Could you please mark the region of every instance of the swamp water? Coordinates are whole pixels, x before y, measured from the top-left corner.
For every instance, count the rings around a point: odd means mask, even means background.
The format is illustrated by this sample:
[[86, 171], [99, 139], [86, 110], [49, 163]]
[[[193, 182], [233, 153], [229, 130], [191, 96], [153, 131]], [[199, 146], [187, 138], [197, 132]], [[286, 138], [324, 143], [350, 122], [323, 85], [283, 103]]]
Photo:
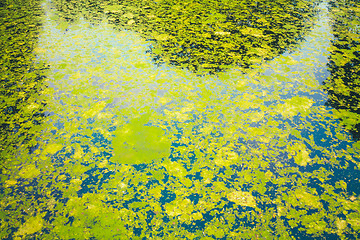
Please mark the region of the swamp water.
[[294, 2], [274, 1], [184, 1], [180, 3], [169, 1], [20, 1], [1, 2], [1, 133], [0, 238], [5, 239], [292, 239], [358, 239], [360, 230], [359, 139], [359, 24], [360, 6], [356, 1], [318, 2], [307, 0]]

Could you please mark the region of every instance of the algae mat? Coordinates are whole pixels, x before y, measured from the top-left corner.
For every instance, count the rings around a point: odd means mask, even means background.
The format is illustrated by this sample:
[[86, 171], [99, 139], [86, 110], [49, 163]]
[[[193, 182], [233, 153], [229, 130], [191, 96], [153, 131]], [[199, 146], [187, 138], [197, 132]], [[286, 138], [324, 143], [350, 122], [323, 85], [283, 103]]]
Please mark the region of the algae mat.
[[359, 161], [360, 145], [357, 141], [359, 121], [358, 98], [359, 89], [358, 74], [359, 5], [355, 2], [320, 2], [294, 1], [286, 5], [281, 1], [249, 3], [234, 1], [175, 2], [171, 1], [59, 1], [7, 1], [0, 6], [3, 36], [1, 40], [1, 110], [1, 185], [0, 236], [4, 239], [321, 239], [358, 239], [360, 230], [359, 195]]

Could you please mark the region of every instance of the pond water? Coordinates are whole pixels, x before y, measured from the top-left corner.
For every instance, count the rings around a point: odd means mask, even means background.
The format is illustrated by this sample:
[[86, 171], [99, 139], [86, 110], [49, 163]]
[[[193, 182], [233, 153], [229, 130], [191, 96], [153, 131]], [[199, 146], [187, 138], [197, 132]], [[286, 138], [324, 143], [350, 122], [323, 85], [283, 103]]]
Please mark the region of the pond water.
[[0, 4], [1, 22], [1, 86], [0, 239], [356, 239], [360, 238], [360, 185], [359, 181], [360, 153], [359, 133], [360, 125], [359, 37], [360, 5], [354, 0], [336, 1], [238, 1], [131, 1], [105, 0], [97, 1], [29, 0], [9, 1]]

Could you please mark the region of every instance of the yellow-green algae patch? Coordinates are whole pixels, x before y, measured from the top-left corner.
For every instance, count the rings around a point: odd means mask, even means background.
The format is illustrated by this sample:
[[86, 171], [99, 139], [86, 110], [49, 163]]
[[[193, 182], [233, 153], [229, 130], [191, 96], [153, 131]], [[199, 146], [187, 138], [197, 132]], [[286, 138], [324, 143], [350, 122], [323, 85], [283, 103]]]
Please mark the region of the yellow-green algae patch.
[[306, 146], [304, 144], [300, 143], [296, 143], [292, 146], [289, 146], [288, 149], [290, 153], [290, 156], [293, 156], [294, 160], [295, 163], [301, 166], [306, 166], [306, 165], [311, 163], [312, 161], [311, 156], [310, 158], [309, 153]]
[[135, 119], [116, 130], [114, 133], [115, 136], [112, 141], [112, 145], [114, 149], [114, 155], [111, 161], [119, 163], [132, 164], [148, 163], [153, 160], [160, 159], [164, 157], [167, 157], [170, 153], [171, 140], [169, 138], [161, 127], [144, 125], [149, 123], [144, 121], [144, 117], [138, 118], [140, 119]]
[[[52, 1], [54, 5], [44, 4], [47, 11], [37, 54], [51, 65], [47, 74], [49, 87], [40, 93], [47, 98], [47, 105], [36, 102], [33, 97], [27, 98], [31, 83], [15, 94], [9, 105], [21, 110], [10, 122], [11, 108], [2, 108], [2, 117], [6, 112], [6, 127], [15, 137], [8, 133], [7, 160], [1, 166], [0, 238], [89, 239], [223, 239], [272, 239], [359, 238], [358, 176], [360, 147], [339, 124], [336, 111], [323, 105], [327, 97], [320, 89], [319, 78], [326, 74], [327, 50], [334, 36], [330, 34], [329, 20], [324, 13], [318, 21], [325, 23], [313, 29], [303, 43], [297, 38], [306, 32], [306, 27], [286, 25], [285, 21], [300, 23], [310, 16], [308, 1], [286, 2], [284, 9], [279, 9], [281, 1], [242, 2], [242, 8], [226, 9], [240, 2], [219, 1], [175, 3], [171, 1], [111, 1]], [[167, 63], [194, 70], [200, 65], [209, 72], [228, 71], [217, 75], [200, 76]], [[356, 129], [356, 112], [345, 115], [341, 109], [342, 118], [349, 129]], [[299, 45], [299, 49], [277, 57], [275, 56], [294, 43]], [[334, 58], [338, 64], [346, 63], [339, 55], [335, 49]], [[19, 138], [25, 145], [19, 149], [11, 146]], [[10, 42], [7, 49], [26, 49]], [[44, 117], [43, 125], [36, 125], [35, 120], [40, 116]], [[199, 16], [204, 6], [209, 6], [210, 12]], [[144, 21], [160, 29], [145, 29]], [[232, 46], [237, 37], [242, 37], [240, 46]], [[334, 70], [334, 82], [346, 86], [346, 82], [340, 83]], [[338, 87], [346, 96], [353, 91]], [[360, 11], [348, 8], [354, 17]], [[18, 55], [4, 57], [14, 62]], [[200, 32], [199, 36], [195, 46], [192, 38]], [[231, 52], [242, 45], [243, 52]], [[349, 104], [340, 98], [341, 108]], [[27, 64], [23, 64], [23, 73], [28, 72]], [[49, 111], [40, 115], [41, 107]], [[8, 32], [15, 27], [2, 27]], [[27, 120], [16, 126], [24, 116]], [[290, 13], [279, 16], [272, 15], [285, 12]], [[154, 66], [163, 60], [167, 64]], [[204, 18], [209, 22], [200, 26]], [[251, 16], [242, 22], [242, 16]], [[335, 101], [339, 96], [330, 96]]]
[[40, 174], [40, 170], [38, 168], [37, 169], [35, 165], [31, 164], [31, 165], [26, 166], [19, 172], [19, 176], [23, 178], [32, 178], [36, 177]]
[[42, 216], [37, 216], [35, 217], [31, 217], [22, 225], [20, 227], [16, 233], [15, 234], [15, 239], [25, 239], [26, 235], [30, 235], [35, 233], [39, 231], [43, 228], [43, 220]]
[[251, 193], [247, 192], [237, 191], [236, 191], [229, 193], [227, 196], [230, 201], [234, 202], [238, 205], [242, 206], [246, 206], [254, 208], [256, 207], [256, 203], [255, 199], [252, 195]]

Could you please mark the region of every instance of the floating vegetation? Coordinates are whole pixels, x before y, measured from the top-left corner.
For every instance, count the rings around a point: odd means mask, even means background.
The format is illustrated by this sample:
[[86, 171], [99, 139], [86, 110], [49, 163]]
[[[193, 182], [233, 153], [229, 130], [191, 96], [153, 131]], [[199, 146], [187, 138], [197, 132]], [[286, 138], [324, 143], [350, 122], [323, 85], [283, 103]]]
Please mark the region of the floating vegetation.
[[171, 142], [165, 135], [165, 131], [159, 127], [153, 126], [144, 126], [144, 122], [146, 122], [143, 114], [140, 119], [134, 119], [130, 121], [132, 122], [126, 124], [114, 132], [115, 136], [112, 141], [114, 152], [113, 161], [126, 164], [134, 164], [149, 163], [156, 159], [157, 159], [169, 156], [170, 152]]
[[[177, 4], [167, 1], [93, 1], [55, 1], [42, 3], [35, 1], [4, 2], [0, 5], [5, 36], [1, 38], [2, 54], [1, 136], [2, 150], [0, 193], [0, 239], [281, 239], [358, 239], [360, 234], [359, 165], [360, 145], [347, 130], [355, 130], [357, 122], [343, 116], [357, 116], [355, 105], [348, 104], [356, 101], [356, 85], [341, 77], [341, 73], [356, 80], [347, 70], [356, 69], [356, 61], [352, 58], [351, 68], [344, 68], [337, 43], [344, 45], [349, 37], [340, 37], [340, 33], [347, 34], [349, 27], [346, 10], [357, 14], [357, 3], [349, 1], [314, 4], [303, 0], [283, 5], [281, 1], [245, 3], [220, 1], [184, 2]], [[231, 55], [225, 45], [238, 41], [243, 44], [245, 50], [239, 55]], [[197, 44], [205, 37], [208, 41], [205, 48], [191, 48], [190, 41]], [[244, 16], [251, 16], [248, 23], [241, 23], [236, 33], [236, 20]], [[169, 64], [157, 65], [153, 60], [157, 54], [158, 60]], [[199, 76], [202, 67], [208, 72], [216, 73]], [[193, 39], [199, 32], [212, 34]], [[355, 99], [348, 102], [341, 100], [343, 95]], [[351, 26], [356, 26], [357, 18], [351, 17]], [[257, 16], [267, 12], [265, 20]], [[246, 36], [248, 43], [237, 36]], [[263, 48], [265, 39], [270, 47]], [[355, 50], [357, 42], [350, 40]], [[209, 62], [201, 62], [205, 55]], [[345, 25], [336, 25], [341, 19]], [[182, 39], [182, 45], [174, 47]], [[187, 50], [189, 55], [181, 56]]]
[[270, 59], [293, 48], [303, 37], [304, 33], [313, 25], [311, 20], [315, 15], [318, 2], [313, 0], [289, 1], [278, 0], [270, 2], [266, 0], [251, 2], [242, 0], [230, 1], [226, 0], [218, 1], [174, 1], [170, 0], [162, 1], [111, 1], [107, 0], [97, 1], [69, 1], [55, 0], [54, 3], [59, 11], [59, 15], [65, 20], [72, 21], [82, 15], [92, 21], [107, 17], [116, 29], [127, 29], [136, 31], [152, 43], [150, 47], [153, 59], [157, 64], [164, 63], [171, 64], [197, 72], [201, 74], [219, 72], [236, 66], [242, 70]]
[[43, 84], [45, 65], [42, 63], [36, 63], [35, 56], [31, 51], [36, 47], [40, 24], [40, 18], [42, 10], [37, 1], [23, 1], [15, 3], [8, 1], [0, 5], [0, 20], [2, 36], [0, 42], [0, 82], [1, 86], [0, 103], [0, 139], [1, 145], [0, 158], [2, 159], [0, 163], [0, 169], [8, 168], [8, 160], [13, 164], [14, 158], [20, 151], [32, 151], [37, 145], [38, 131], [42, 122], [44, 103], [41, 96], [44, 89]]
[[329, 65], [331, 73], [331, 77], [326, 81], [324, 85], [329, 94], [328, 104], [337, 109], [338, 109], [337, 115], [342, 119], [342, 123], [348, 130], [352, 132], [354, 139], [359, 140], [360, 136], [360, 104], [359, 100], [360, 96], [360, 85], [359, 78], [360, 70], [359, 51], [360, 29], [359, 30], [360, 7], [357, 2], [351, 1], [338, 1], [340, 2], [330, 1], [330, 8], [333, 20], [333, 33], [335, 38], [332, 45]]

